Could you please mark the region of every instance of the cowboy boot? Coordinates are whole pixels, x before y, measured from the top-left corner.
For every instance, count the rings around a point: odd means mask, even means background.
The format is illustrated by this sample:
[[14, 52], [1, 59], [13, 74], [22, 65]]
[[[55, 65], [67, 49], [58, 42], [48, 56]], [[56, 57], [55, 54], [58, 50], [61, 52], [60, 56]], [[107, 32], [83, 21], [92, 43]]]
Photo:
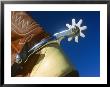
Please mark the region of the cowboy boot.
[[[21, 69], [23, 70], [18, 71], [15, 76], [48, 76], [58, 77], [63, 76], [78, 76], [78, 72], [76, 70], [70, 63], [68, 60], [68, 59], [62, 51], [58, 43], [52, 42], [54, 43], [49, 44], [41, 49], [40, 51], [36, 53], [31, 56], [30, 57], [26, 63], [22, 64], [21, 64], [23, 68]], [[28, 49], [30, 48], [36, 43], [40, 42], [43, 38], [47, 38], [49, 35], [45, 32], [43, 30], [31, 17], [24, 12], [14, 12], [16, 11], [12, 12], [12, 37], [11, 35], [12, 43], [12, 66], [16, 59], [16, 55], [21, 52], [24, 46], [28, 43], [27, 47]], [[12, 72], [14, 71], [13, 69]]]
[[[16, 55], [21, 52], [21, 51], [26, 43], [29, 43], [27, 48], [29, 48], [35, 44], [36, 43], [37, 43], [42, 39], [48, 36], [48, 34], [47, 33], [43, 31], [42, 26], [41, 28], [37, 22], [35, 22], [29, 15], [28, 16], [26, 12], [18, 11], [12, 11], [11, 14], [11, 65], [13, 65], [15, 63], [16, 59]], [[33, 66], [33, 64], [30, 65], [26, 63], [26, 64], [21, 65], [26, 69], [24, 69], [20, 71], [18, 69], [17, 73], [18, 71], [17, 75], [20, 74], [23, 76], [26, 76], [30, 71]], [[12, 73], [16, 71], [16, 69], [15, 71], [16, 66], [13, 71], [13, 67], [12, 69]], [[27, 69], [28, 66], [31, 69]]]

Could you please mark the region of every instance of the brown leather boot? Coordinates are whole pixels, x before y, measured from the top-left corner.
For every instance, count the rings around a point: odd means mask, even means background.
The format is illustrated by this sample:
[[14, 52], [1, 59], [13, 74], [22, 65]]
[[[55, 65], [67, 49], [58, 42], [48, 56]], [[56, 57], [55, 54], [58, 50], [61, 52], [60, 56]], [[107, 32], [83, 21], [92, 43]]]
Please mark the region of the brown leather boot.
[[[15, 61], [16, 56], [22, 49], [24, 45], [28, 42], [28, 46], [29, 48], [34, 45], [34, 44], [38, 42], [42, 39], [48, 36], [48, 34], [47, 33], [43, 31], [42, 27], [39, 26], [39, 24], [36, 24], [38, 23], [34, 21], [30, 16], [25, 13], [27, 12], [13, 11], [11, 13], [11, 52], [12, 50], [11, 55], [12, 55], [11, 60], [11, 64], [12, 66]], [[27, 72], [26, 68], [24, 71], [23, 69], [21, 73], [21, 71], [18, 73], [23, 74], [23, 76], [27, 75], [29, 73], [29, 69]], [[26, 63], [26, 64], [23, 65], [23, 67], [28, 67], [28, 68], [30, 67], [31, 67], [31, 69], [33, 64], [30, 64], [30, 65]]]
[[71, 66], [71, 65], [57, 43], [54, 43], [54, 42], [44, 47], [37, 53], [31, 56], [30, 57], [26, 63], [21, 64], [21, 68], [20, 66], [19, 68], [15, 62], [16, 55], [21, 52], [24, 46], [27, 46], [27, 49], [31, 48], [34, 44], [39, 42], [44, 38], [46, 38], [50, 36], [44, 31], [43, 30], [41, 26], [33, 20], [30, 16], [25, 13], [27, 12], [13, 11], [12, 10], [11, 17], [11, 36], [11, 55], [12, 55], [11, 60], [11, 65], [13, 66], [15, 63], [15, 67], [13, 68], [12, 69], [12, 76], [45, 76], [51, 76], [55, 77], [66, 76], [78, 76], [78, 74], [75, 68]]

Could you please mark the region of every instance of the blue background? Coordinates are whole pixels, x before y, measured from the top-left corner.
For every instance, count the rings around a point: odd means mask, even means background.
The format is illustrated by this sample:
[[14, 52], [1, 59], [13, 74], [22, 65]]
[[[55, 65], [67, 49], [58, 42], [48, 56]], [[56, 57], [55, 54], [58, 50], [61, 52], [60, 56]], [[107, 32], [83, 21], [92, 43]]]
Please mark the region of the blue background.
[[66, 55], [67, 55], [69, 60], [71, 61], [72, 65], [74, 65], [78, 71], [80, 76], [85, 77], [95, 77], [100, 76], [100, 12], [96, 11], [49, 11], [51, 12], [47, 11], [29, 11], [31, 12], [27, 12], [31, 17], [43, 27], [45, 31], [52, 35], [57, 32], [67, 29], [68, 28], [64, 25], [67, 23], [71, 24], [72, 17], [73, 18], [75, 18], [77, 23], [80, 19], [83, 19], [83, 21], [82, 25], [86, 25], [87, 26], [87, 30], [84, 31], [84, 34], [87, 36], [84, 38], [79, 37], [79, 43], [75, 43], [73, 39], [71, 42], [66, 41], [68, 40], [66, 39], [64, 39], [61, 43], [61, 47]]

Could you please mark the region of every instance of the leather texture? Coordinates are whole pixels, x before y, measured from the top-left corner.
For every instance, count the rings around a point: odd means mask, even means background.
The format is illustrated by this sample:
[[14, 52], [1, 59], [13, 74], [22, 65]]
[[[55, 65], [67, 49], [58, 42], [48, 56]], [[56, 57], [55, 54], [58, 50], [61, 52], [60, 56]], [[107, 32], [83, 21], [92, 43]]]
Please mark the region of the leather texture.
[[[18, 53], [20, 53], [20, 52], [25, 44], [28, 43], [28, 47], [30, 48], [36, 43], [37, 43], [44, 38], [48, 37], [49, 35], [45, 32], [43, 31], [42, 27], [29, 16], [26, 12], [18, 11], [12, 11], [11, 14], [11, 56], [12, 54], [11, 59], [11, 65], [13, 65], [15, 61], [15, 58]], [[24, 69], [25, 66], [25, 70], [20, 71], [18, 74], [18, 76], [24, 76], [28, 75], [29, 71], [31, 71], [32, 68], [34, 65], [35, 60], [33, 59], [34, 60], [30, 60], [30, 64], [28, 61], [26, 64], [22, 65]], [[39, 56], [37, 55], [32, 55], [31, 57], [35, 56]], [[29, 68], [30, 70], [28, 70]]]
[[[26, 77], [31, 76], [31, 72], [33, 69], [35, 65], [37, 65], [38, 62], [40, 58], [43, 58], [41, 57], [45, 55], [41, 55], [41, 53], [38, 53], [30, 56], [30, 57], [26, 63], [21, 64], [21, 67], [17, 66], [19, 65], [15, 63], [15, 59], [17, 54], [21, 52], [24, 46], [27, 45], [29, 49], [30, 48], [36, 43], [37, 43], [43, 39], [49, 37], [49, 34], [46, 33], [41, 26], [30, 17], [26, 12], [18, 11], [12, 11], [11, 14], [11, 66], [14, 68], [10, 69], [12, 70], [11, 73], [14, 72], [16, 72], [12, 74], [14, 75], [11, 74], [11, 76], [24, 77]], [[73, 76], [78, 76], [78, 75], [77, 71], [73, 69], [73, 70], [66, 75], [64, 76], [68, 77]], [[61, 61], [64, 60], [63, 57], [62, 58], [61, 56], [62, 60], [58, 62], [63, 62]], [[51, 52], [55, 51], [56, 50], [52, 50]], [[16, 69], [16, 68], [18, 68], [17, 72]], [[60, 51], [58, 51], [59, 53], [60, 55]], [[57, 65], [58, 65], [58, 64], [54, 63]], [[60, 59], [59, 57], [58, 59]], [[52, 63], [51, 61], [50, 63]], [[60, 64], [62, 63], [58, 63]], [[56, 58], [56, 55], [55, 56]], [[65, 67], [65, 64], [64, 65]], [[14, 64], [14, 67], [13, 66]], [[68, 70], [67, 71], [68, 73]]]

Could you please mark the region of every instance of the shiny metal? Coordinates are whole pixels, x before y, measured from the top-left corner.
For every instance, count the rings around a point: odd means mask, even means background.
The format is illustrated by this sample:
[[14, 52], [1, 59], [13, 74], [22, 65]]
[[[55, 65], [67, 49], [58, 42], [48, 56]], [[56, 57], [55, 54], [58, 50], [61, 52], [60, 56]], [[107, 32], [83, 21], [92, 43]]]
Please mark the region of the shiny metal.
[[16, 57], [16, 62], [19, 63], [23, 63], [21, 62], [25, 63], [31, 55], [37, 52], [45, 46], [54, 41], [55, 42], [59, 43], [60, 45], [61, 40], [65, 38], [66, 37], [68, 37], [68, 41], [70, 41], [74, 38], [75, 38], [75, 42], [78, 42], [78, 36], [85, 37], [85, 36], [82, 32], [82, 30], [84, 30], [88, 27], [84, 26], [81, 27], [82, 21], [82, 19], [80, 19], [78, 23], [75, 23], [75, 19], [72, 19], [72, 25], [66, 24], [66, 25], [68, 28], [68, 30], [64, 30], [60, 32], [53, 34], [53, 36], [51, 36], [48, 38], [46, 38], [42, 40], [38, 43], [33, 46], [32, 48], [28, 49], [26, 48], [29, 48], [25, 45], [23, 49], [24, 50], [20, 52]]

